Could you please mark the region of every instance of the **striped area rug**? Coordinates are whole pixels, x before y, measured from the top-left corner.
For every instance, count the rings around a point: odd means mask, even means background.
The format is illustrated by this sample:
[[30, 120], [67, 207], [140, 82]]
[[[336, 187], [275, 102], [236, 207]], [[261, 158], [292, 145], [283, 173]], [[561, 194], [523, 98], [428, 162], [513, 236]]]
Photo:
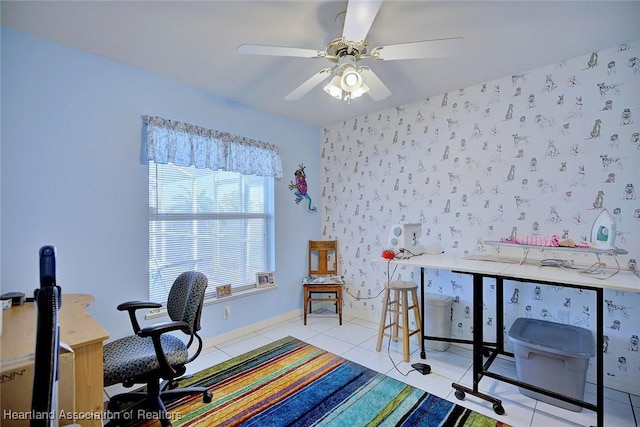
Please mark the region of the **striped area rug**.
[[346, 426], [350, 427], [373, 426], [466, 426], [490, 427], [507, 425], [496, 420], [425, 392], [338, 356], [291, 337], [288, 337], [202, 371], [180, 384], [180, 386], [205, 385], [214, 393], [211, 404], [204, 404], [200, 397], [183, 399], [168, 405], [174, 426], [204, 425], [209, 426]]

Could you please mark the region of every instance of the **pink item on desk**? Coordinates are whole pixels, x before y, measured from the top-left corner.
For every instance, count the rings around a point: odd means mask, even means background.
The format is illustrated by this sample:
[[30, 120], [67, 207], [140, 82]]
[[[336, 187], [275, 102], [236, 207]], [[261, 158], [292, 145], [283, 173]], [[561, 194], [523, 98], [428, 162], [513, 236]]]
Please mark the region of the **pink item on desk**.
[[512, 243], [535, 246], [559, 247], [559, 241], [557, 235], [552, 236], [526, 236], [521, 239], [510, 239], [501, 238], [500, 240], [501, 242]]

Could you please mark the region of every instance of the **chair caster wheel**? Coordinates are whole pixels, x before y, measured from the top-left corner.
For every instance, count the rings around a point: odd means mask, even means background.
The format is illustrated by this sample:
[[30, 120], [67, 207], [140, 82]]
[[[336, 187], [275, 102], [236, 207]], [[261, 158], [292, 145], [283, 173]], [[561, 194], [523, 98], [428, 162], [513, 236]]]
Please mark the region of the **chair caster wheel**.
[[456, 398], [460, 400], [464, 400], [465, 398], [465, 393], [463, 391], [457, 390], [456, 390], [454, 394]]
[[209, 391], [207, 391], [207, 392], [203, 394], [203, 402], [206, 403], [210, 403], [212, 400], [212, 393]]
[[499, 415], [503, 415], [505, 412], [505, 411], [502, 405], [497, 403], [494, 403], [493, 405], [493, 409], [495, 413]]

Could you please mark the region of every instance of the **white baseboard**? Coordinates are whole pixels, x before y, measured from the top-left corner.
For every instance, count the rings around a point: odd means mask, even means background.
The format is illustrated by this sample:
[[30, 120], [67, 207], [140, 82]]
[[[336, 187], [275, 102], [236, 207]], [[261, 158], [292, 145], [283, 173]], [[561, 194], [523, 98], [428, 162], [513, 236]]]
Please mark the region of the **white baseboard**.
[[205, 349], [245, 336], [258, 330], [273, 326], [279, 323], [296, 319], [301, 319], [302, 313], [302, 309], [298, 309], [290, 312], [286, 313], [243, 327], [212, 337], [203, 340], [203, 349]]

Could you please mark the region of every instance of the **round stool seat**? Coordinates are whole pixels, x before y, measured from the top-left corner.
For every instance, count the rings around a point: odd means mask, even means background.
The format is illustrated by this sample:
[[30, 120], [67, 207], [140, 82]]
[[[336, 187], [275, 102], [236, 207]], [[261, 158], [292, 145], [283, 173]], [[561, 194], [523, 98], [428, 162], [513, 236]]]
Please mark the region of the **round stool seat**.
[[386, 287], [391, 290], [406, 291], [417, 290], [418, 286], [412, 282], [406, 281], [391, 281], [386, 284]]

